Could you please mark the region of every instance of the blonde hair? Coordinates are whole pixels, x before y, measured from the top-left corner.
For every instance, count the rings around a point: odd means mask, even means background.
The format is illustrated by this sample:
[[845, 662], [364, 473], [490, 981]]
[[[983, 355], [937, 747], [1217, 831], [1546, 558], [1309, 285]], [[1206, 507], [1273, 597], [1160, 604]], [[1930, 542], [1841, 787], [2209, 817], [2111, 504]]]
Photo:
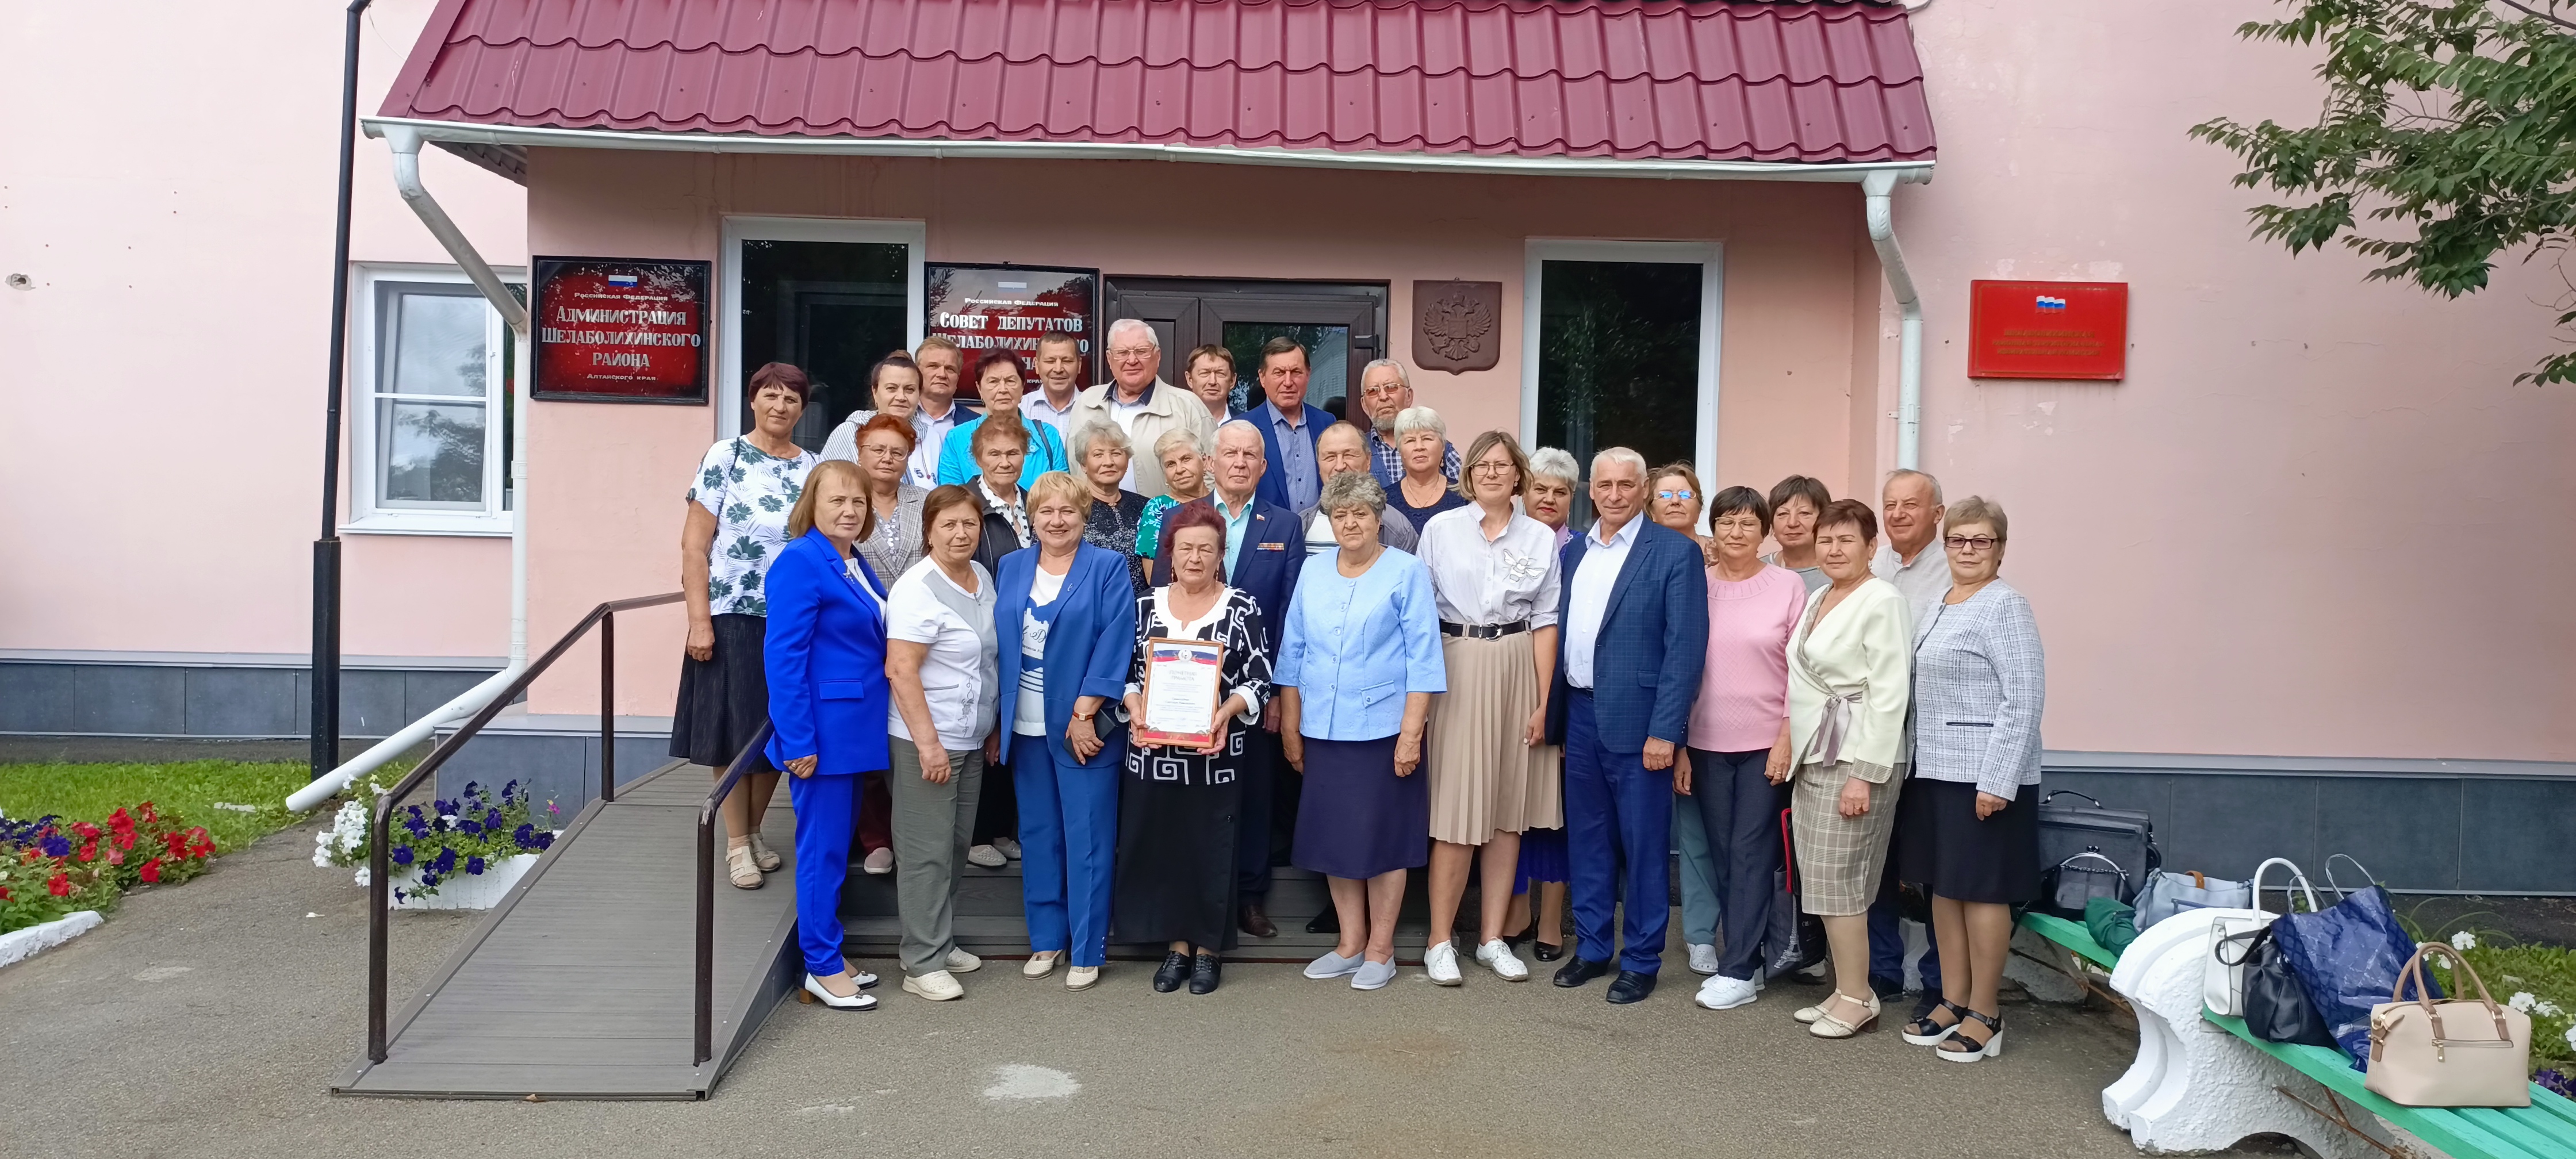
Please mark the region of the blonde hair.
[[1997, 542], [2008, 541], [2008, 517], [1999, 503], [1981, 496], [1972, 495], [1946, 507], [1945, 526], [1950, 529], [1980, 523], [1991, 525]]
[[[866, 482], [853, 461], [833, 459], [819, 462], [807, 476], [787, 521], [787, 535], [791, 541], [802, 537], [814, 527], [814, 513], [821, 482], [827, 477], [842, 478], [865, 499], [867, 492]], [[864, 513], [859, 538], [865, 540], [874, 534], [875, 519], [872, 505]]]
[[1027, 488], [1026, 505], [1032, 515], [1039, 506], [1051, 500], [1063, 500], [1075, 506], [1078, 516], [1087, 519], [1094, 500], [1088, 484], [1066, 471], [1049, 471], [1039, 475]]

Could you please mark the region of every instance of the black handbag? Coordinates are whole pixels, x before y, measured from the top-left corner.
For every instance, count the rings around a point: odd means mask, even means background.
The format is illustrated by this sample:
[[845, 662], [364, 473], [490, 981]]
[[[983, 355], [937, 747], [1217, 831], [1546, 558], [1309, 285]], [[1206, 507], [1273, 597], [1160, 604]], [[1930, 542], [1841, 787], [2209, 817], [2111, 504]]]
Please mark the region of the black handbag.
[[1802, 912], [1796, 885], [1794, 850], [1791, 835], [1789, 810], [1782, 810], [1780, 816], [1782, 851], [1781, 867], [1774, 872], [1774, 893], [1766, 927], [1763, 953], [1767, 977], [1779, 978], [1811, 967], [1827, 958], [1827, 947], [1821, 918]]
[[2270, 924], [2260, 928], [2222, 937], [2212, 951], [2223, 965], [2245, 967], [2242, 1009], [2248, 1032], [2266, 1041], [2335, 1047], [2336, 1040], [2283, 952], [2274, 941]]
[[2047, 870], [2044, 911], [2074, 921], [2083, 921], [2089, 903], [2096, 898], [2108, 898], [2126, 905], [2134, 900], [2135, 886], [2128, 872], [2119, 864], [2098, 851], [2086, 850], [2068, 858]]

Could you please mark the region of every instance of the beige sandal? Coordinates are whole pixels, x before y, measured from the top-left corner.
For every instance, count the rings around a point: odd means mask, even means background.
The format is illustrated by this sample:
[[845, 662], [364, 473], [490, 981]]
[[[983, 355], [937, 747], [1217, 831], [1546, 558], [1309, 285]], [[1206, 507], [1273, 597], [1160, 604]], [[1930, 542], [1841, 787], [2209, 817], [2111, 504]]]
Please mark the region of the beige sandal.
[[[1867, 1016], [1856, 1024], [1845, 1020], [1836, 1012], [1832, 996], [1820, 1004], [1821, 1016], [1808, 1026], [1809, 1033], [1815, 1037], [1831, 1039], [1846, 1039], [1877, 1028], [1881, 1012], [1880, 1002], [1873, 993], [1864, 1007]], [[1844, 1005], [1863, 1005], [1857, 1001], [1837, 993], [1834, 997], [1841, 997]]]
[[757, 869], [763, 873], [775, 872], [781, 867], [782, 861], [779, 855], [768, 847], [760, 834], [753, 834], [748, 841]]
[[763, 886], [764, 878], [756, 863], [754, 852], [749, 844], [729, 847], [727, 855], [728, 874], [732, 885], [742, 889], [757, 889]]

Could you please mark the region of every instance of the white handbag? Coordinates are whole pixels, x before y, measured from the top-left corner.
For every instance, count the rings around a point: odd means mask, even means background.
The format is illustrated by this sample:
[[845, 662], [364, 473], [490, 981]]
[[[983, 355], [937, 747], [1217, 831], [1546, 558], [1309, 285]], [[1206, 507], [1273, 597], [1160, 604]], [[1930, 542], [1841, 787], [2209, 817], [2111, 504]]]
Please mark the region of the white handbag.
[[[2264, 909], [2265, 917], [2213, 917], [2210, 957], [2204, 962], [2204, 999], [2210, 1011], [2225, 1016], [2242, 1016], [2244, 987], [2248, 964], [2245, 956], [2255, 935], [2269, 926], [2276, 915]], [[2262, 862], [2251, 880], [2253, 887], [2252, 907], [2259, 910], [2264, 873], [2275, 863], [2287, 869], [2296, 887], [2305, 895], [2308, 912], [2318, 912], [2320, 904], [2303, 872], [2293, 862], [2277, 857]], [[2291, 909], [2289, 887], [2284, 886], [2285, 910]]]

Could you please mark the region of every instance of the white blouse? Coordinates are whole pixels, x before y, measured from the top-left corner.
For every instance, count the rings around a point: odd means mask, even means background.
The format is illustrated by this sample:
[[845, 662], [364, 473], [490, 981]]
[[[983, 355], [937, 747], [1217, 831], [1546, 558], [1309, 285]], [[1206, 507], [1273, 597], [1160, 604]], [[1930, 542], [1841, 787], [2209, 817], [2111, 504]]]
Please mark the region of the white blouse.
[[1473, 504], [1434, 515], [1422, 526], [1416, 555], [1430, 572], [1436, 607], [1442, 620], [1471, 625], [1502, 624], [1528, 620], [1532, 629], [1556, 626], [1561, 582], [1556, 534], [1543, 524], [1515, 510], [1500, 536], [1489, 540], [1482, 529], [1483, 509]]
[[[981, 565], [969, 561], [977, 589], [969, 594], [948, 578], [933, 560], [923, 559], [893, 584], [887, 599], [887, 638], [929, 646], [919, 672], [939, 744], [947, 750], [964, 751], [978, 746], [995, 725], [998, 704], [997, 637], [993, 614], [997, 599], [992, 578]], [[889, 733], [908, 741], [915, 740], [897, 707], [888, 704]], [[980, 621], [961, 613], [953, 604], [971, 608], [980, 615]]]

